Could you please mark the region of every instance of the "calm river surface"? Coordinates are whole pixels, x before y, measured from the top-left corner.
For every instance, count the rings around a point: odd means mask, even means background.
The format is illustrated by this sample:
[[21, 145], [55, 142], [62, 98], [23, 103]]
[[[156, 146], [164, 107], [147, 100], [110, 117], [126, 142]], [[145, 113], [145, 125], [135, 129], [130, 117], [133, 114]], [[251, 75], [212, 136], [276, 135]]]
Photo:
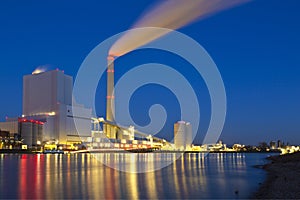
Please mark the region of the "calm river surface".
[[[207, 198], [211, 199], [220, 198], [247, 198], [259, 187], [259, 183], [263, 181], [266, 175], [264, 171], [260, 169], [252, 168], [253, 165], [263, 164], [267, 162], [264, 158], [271, 154], [255, 153], [222, 153], [205, 155], [197, 153], [193, 154], [185, 154], [170, 165], [157, 171], [144, 173], [132, 173], [119, 171], [105, 165], [98, 160], [105, 160], [112, 166], [125, 166], [134, 167], [138, 163], [147, 166], [159, 165], [174, 154], [168, 153], [152, 153], [142, 154], [120, 153], [102, 153], [95, 156], [88, 154], [56, 155], [10, 155], [0, 154], [0, 198], [5, 199], [9, 198], [18, 199], [108, 199], [164, 199], [168, 198], [175, 199], [194, 199]], [[234, 193], [238, 190], [238, 194]]]

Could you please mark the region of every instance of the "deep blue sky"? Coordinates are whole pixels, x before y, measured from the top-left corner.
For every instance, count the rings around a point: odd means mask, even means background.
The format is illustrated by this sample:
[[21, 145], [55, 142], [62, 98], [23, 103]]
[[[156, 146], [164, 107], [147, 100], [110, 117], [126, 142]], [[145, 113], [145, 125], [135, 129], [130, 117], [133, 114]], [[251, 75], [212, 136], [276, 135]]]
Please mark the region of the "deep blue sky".
[[[261, 141], [267, 141], [280, 139], [295, 144], [300, 144], [300, 78], [300, 57], [299, 52], [300, 36], [300, 0], [257, 0], [247, 4], [215, 15], [207, 19], [196, 22], [184, 27], [179, 30], [202, 44], [214, 60], [219, 68], [225, 84], [228, 100], [228, 110], [226, 122], [221, 139], [227, 143], [240, 142], [250, 144], [255, 144]], [[127, 1], [121, 0], [107, 1], [25, 1], [6, 0], [0, 2], [0, 77], [1, 97], [0, 116], [1, 120], [5, 120], [5, 116], [17, 116], [22, 114], [22, 76], [31, 73], [37, 66], [48, 64], [64, 70], [68, 74], [75, 76], [80, 65], [88, 53], [102, 41], [111, 36], [129, 28], [147, 8], [153, 4], [152, 0], [134, 1]], [[137, 51], [125, 56], [118, 61], [119, 65], [130, 66], [154, 61], [176, 66], [176, 63], [185, 63], [172, 55], [168, 55], [164, 52], [150, 51], [141, 52]], [[165, 105], [171, 110], [169, 127], [165, 127], [166, 131], [171, 130], [173, 121], [177, 119], [176, 106], [176, 100], [169, 91], [154, 85], [142, 88], [132, 97], [138, 102], [142, 102], [146, 95], [142, 90], [147, 91], [148, 96], [144, 106], [159, 102], [159, 98], [152, 94], [159, 93], [174, 103]], [[192, 71], [184, 74], [191, 77], [191, 82], [199, 84], [199, 90], [204, 89], [198, 95], [203, 111], [202, 115], [201, 130], [197, 138], [199, 142], [207, 127], [210, 113], [209, 98], [205, 86], [200, 77], [194, 76]], [[131, 108], [136, 121], [141, 124], [147, 123], [146, 110], [141, 103], [135, 103]], [[97, 108], [100, 116], [104, 112], [103, 89], [99, 88], [97, 96]], [[116, 76], [129, 69], [121, 68]]]

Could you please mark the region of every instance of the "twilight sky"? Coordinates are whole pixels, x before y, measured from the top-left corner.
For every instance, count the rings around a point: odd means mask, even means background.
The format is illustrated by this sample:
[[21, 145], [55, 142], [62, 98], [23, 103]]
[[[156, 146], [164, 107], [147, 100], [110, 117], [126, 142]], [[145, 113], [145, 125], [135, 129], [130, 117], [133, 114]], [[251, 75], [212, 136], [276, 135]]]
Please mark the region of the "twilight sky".
[[[255, 0], [249, 3], [223, 12], [183, 27], [179, 31], [189, 36], [198, 42], [206, 49], [217, 65], [222, 76], [226, 88], [228, 105], [227, 118], [221, 138], [224, 142], [231, 144], [237, 142], [251, 144], [256, 144], [260, 142], [280, 139], [295, 144], [300, 144], [300, 81], [299, 77], [300, 71], [300, 23], [299, 0]], [[26, 1], [9, 0], [0, 2], [0, 83], [1, 93], [0, 120], [5, 121], [5, 116], [14, 117], [22, 114], [22, 75], [30, 74], [37, 66], [48, 65], [50, 69], [61, 68], [65, 73], [75, 77], [80, 65], [89, 52], [102, 41], [113, 35], [130, 28], [139, 17], [152, 6], [153, 0], [133, 1], [116, 0], [112, 1]], [[210, 102], [208, 92], [202, 79], [191, 70], [182, 70], [182, 66], [190, 69], [185, 61], [169, 53], [155, 50], [138, 50], [123, 56], [116, 63], [116, 80], [128, 70], [137, 65], [152, 62], [162, 63], [173, 67], [189, 78], [198, 96], [201, 106], [201, 115], [200, 130], [195, 142], [200, 142], [208, 126], [210, 115]], [[160, 103], [164, 105], [169, 115], [166, 126], [161, 135], [172, 132], [173, 121], [178, 120], [178, 103], [170, 91], [157, 85], [146, 85], [138, 90], [132, 97], [131, 113], [137, 123], [146, 125], [148, 121], [147, 114], [149, 106], [155, 103]], [[97, 111], [99, 115], [103, 115], [105, 108], [105, 77], [99, 82], [99, 90], [97, 94]]]

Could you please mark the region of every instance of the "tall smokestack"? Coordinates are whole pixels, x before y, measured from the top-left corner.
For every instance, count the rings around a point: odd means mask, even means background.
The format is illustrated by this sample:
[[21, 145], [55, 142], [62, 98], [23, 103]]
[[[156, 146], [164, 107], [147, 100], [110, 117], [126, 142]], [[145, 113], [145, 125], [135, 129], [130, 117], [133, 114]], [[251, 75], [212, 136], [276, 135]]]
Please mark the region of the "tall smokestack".
[[[107, 58], [108, 65], [107, 70], [107, 86], [106, 113], [106, 120], [111, 122], [115, 122], [115, 105], [114, 86], [114, 57], [113, 55], [109, 55]], [[106, 124], [106, 133], [107, 137], [114, 139], [116, 139], [116, 128], [110, 125]]]
[[115, 106], [114, 87], [114, 57], [110, 55], [109, 55], [107, 59], [108, 64], [107, 71], [107, 97], [106, 106], [106, 119], [109, 121], [114, 122], [115, 110]]

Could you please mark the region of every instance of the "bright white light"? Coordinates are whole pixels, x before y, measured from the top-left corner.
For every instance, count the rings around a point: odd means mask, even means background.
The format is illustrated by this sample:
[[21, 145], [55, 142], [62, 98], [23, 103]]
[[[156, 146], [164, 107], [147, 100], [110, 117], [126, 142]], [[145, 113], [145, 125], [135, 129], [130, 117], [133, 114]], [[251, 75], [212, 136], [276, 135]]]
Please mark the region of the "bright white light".
[[42, 73], [47, 71], [47, 66], [40, 66], [36, 68], [32, 73], [34, 75]]
[[57, 114], [55, 112], [51, 112], [47, 114], [50, 116], [53, 116]]
[[98, 119], [100, 123], [101, 122], [104, 122], [105, 121], [104, 118], [103, 119], [102, 117]]

